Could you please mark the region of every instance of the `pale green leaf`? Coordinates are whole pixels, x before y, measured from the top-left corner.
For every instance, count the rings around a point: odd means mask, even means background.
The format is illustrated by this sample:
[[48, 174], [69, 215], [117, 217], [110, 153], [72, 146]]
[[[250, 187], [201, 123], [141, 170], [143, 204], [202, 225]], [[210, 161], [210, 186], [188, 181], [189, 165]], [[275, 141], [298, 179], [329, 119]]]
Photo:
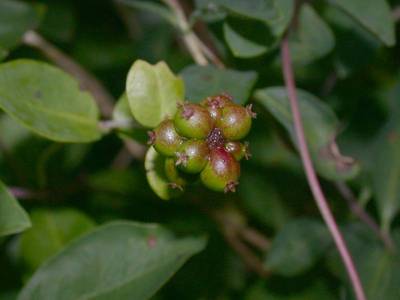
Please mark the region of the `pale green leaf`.
[[7, 189], [5, 185], [0, 181], [0, 236], [13, 234], [21, 232], [30, 227], [31, 225], [30, 219], [25, 211]]
[[200, 251], [205, 247], [205, 239], [196, 237], [176, 238], [168, 231], [158, 225], [129, 222], [113, 222], [100, 227], [86, 235], [72, 242], [57, 255], [53, 257], [38, 269], [19, 295], [19, 300], [33, 299], [44, 300], [97, 299], [140, 300], [149, 299], [189, 258]]
[[21, 59], [5, 63], [0, 65], [0, 108], [26, 127], [36, 133], [49, 139], [61, 142], [90, 142], [99, 139], [101, 134], [98, 125], [98, 108], [89, 93], [81, 91], [77, 82], [69, 75], [58, 69], [48, 64], [31, 60]]
[[137, 60], [130, 69], [127, 79], [126, 86], [126, 91], [130, 107], [134, 117], [141, 125], [148, 127], [155, 127], [163, 120], [168, 117], [172, 118], [176, 111], [178, 103], [184, 101], [184, 87], [183, 80], [175, 76], [164, 62], [160, 62], [155, 65], [151, 65], [145, 61]]
[[153, 147], [150, 147], [147, 152], [145, 159], [145, 165], [147, 181], [152, 189], [161, 199], [166, 200], [179, 196], [182, 192], [180, 190], [172, 188], [169, 184], [170, 183], [166, 176], [165, 171], [165, 158], [159, 154]]

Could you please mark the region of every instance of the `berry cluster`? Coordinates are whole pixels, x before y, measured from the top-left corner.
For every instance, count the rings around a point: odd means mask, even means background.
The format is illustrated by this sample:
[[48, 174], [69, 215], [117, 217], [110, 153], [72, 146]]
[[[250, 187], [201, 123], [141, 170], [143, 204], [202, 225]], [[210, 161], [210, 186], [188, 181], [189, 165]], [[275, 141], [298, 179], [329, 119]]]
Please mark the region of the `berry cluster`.
[[149, 132], [150, 142], [158, 153], [166, 157], [165, 164], [165, 173], [172, 187], [181, 189], [199, 173], [201, 180], [205, 186], [215, 191], [234, 192], [240, 175], [240, 166], [239, 162], [243, 157], [249, 159], [248, 143], [239, 142], [250, 132], [252, 120], [256, 115], [251, 109], [251, 105], [243, 107], [234, 103], [231, 96], [224, 94], [208, 97], [199, 104], [189, 103], [179, 104], [178, 109], [173, 119], [168, 119], [159, 124], [157, 128]]

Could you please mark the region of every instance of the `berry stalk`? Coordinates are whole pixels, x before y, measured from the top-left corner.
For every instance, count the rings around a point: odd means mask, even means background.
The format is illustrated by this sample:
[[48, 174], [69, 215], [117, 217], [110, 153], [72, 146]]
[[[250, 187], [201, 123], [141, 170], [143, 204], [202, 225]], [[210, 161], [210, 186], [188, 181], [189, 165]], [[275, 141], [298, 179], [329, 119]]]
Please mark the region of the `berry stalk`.
[[297, 97], [296, 89], [293, 72], [287, 34], [283, 39], [281, 45], [281, 49], [283, 72], [284, 78], [291, 107], [294, 125], [300, 154], [307, 178], [308, 182], [317, 205], [324, 220], [330, 232], [343, 261], [345, 266], [355, 293], [357, 300], [367, 300], [357, 271], [350, 253], [330, 209], [326, 198], [322, 190], [313, 165], [306, 141], [300, 112]]

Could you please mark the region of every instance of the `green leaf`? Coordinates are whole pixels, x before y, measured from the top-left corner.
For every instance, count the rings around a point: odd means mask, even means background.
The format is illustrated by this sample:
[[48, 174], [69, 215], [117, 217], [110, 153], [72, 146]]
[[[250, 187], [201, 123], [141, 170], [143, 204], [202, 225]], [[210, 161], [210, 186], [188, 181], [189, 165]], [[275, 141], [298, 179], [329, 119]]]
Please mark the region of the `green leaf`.
[[52, 140], [62, 142], [90, 142], [99, 139], [101, 134], [98, 124], [98, 109], [92, 97], [86, 92], [81, 91], [78, 84], [71, 76], [48, 64], [26, 59], [22, 59], [0, 64], [0, 108], [35, 133]]
[[266, 24], [262, 22], [249, 19], [229, 18], [223, 25], [224, 37], [232, 53], [235, 57], [248, 58], [259, 56], [275, 48], [278, 44], [276, 38], [272, 36]]
[[337, 72], [340, 78], [344, 78], [348, 76], [353, 72], [361, 67], [370, 63], [376, 55], [382, 43], [377, 39], [368, 31], [352, 18], [339, 9], [334, 6], [329, 6], [324, 11], [324, 18], [327, 19], [334, 29], [336, 42], [334, 55]]
[[392, 119], [382, 130], [375, 142], [374, 158], [372, 162], [372, 176], [373, 190], [375, 197], [376, 203], [380, 217], [382, 226], [385, 231], [389, 231], [390, 225], [400, 209], [400, 128], [399, 123]]
[[[338, 150], [335, 140], [339, 124], [337, 119], [330, 107], [314, 96], [305, 91], [297, 89], [299, 105], [302, 117], [305, 134], [313, 160], [320, 175], [328, 179], [337, 180], [347, 180], [355, 177], [359, 171], [359, 165], [353, 158], [342, 156]], [[294, 144], [297, 144], [293, 124], [291, 110], [285, 87], [271, 87], [256, 91], [255, 97], [286, 129], [289, 133]]]
[[165, 171], [165, 158], [161, 155], [151, 146], [146, 153], [145, 162], [146, 176], [149, 184], [152, 189], [161, 199], [166, 200], [179, 196], [182, 192], [180, 190], [172, 188], [169, 184], [169, 181], [166, 176]]
[[57, 299], [61, 300], [78, 299], [133, 299], [138, 300], [150, 298], [190, 257], [203, 249], [206, 243], [204, 238], [192, 237], [175, 239], [170, 232], [155, 224], [143, 224], [131, 222], [114, 222], [102, 226], [81, 238], [71, 243], [56, 256], [47, 261], [33, 276], [24, 288], [19, 296], [18, 300], [32, 299], [49, 300]]
[[356, 0], [330, 0], [330, 2], [348, 14], [379, 39], [388, 46], [393, 46], [395, 43], [395, 23], [392, 17], [390, 7], [386, 0], [376, 0], [372, 1]]
[[182, 70], [181, 75], [184, 79], [186, 90], [186, 98], [193, 102], [199, 102], [209, 96], [219, 94], [222, 92], [226, 92], [232, 95], [236, 103], [241, 104], [246, 103], [250, 95], [252, 89], [257, 79], [257, 74], [252, 71], [245, 72], [228, 69], [219, 69], [213, 66], [203, 66], [191, 65]]
[[7, 49], [15, 47], [19, 43], [21, 38], [24, 33], [30, 29], [34, 28], [37, 24], [39, 20], [40, 12], [31, 5], [25, 2], [12, 0], [0, 0], [0, 46]]
[[296, 64], [308, 64], [326, 55], [334, 48], [335, 42], [334, 36], [330, 28], [310, 5], [303, 4], [299, 16], [298, 25], [290, 36], [290, 46], [293, 62]]
[[0, 237], [6, 235], [15, 234], [23, 231], [31, 226], [30, 219], [25, 211], [7, 189], [5, 185], [0, 181]]
[[130, 7], [134, 8], [148, 12], [153, 13], [159, 16], [175, 27], [179, 28], [178, 25], [175, 15], [168, 9], [164, 6], [160, 5], [161, 4], [146, 1], [136, 0], [116, 0]]
[[126, 91], [130, 107], [134, 117], [142, 125], [148, 127], [155, 127], [163, 120], [168, 117], [172, 117], [175, 113], [177, 108], [177, 103], [184, 101], [184, 85], [183, 80], [175, 76], [164, 62], [160, 62], [155, 65], [151, 65], [145, 61], [137, 60], [130, 69], [127, 79], [126, 86]]
[[274, 273], [284, 276], [295, 276], [307, 270], [313, 266], [322, 255], [330, 244], [331, 240], [329, 233], [323, 223], [312, 219], [298, 219], [287, 223], [274, 239], [271, 248], [268, 252], [265, 262], [265, 267]]
[[34, 270], [38, 267], [48, 258], [59, 252], [64, 246], [74, 239], [93, 228], [95, 225], [91, 219], [79, 211], [72, 209], [53, 210], [37, 209], [30, 214], [33, 227], [26, 231], [21, 235], [20, 246], [21, 255], [31, 270]]
[[263, 22], [270, 27], [270, 30], [274, 36], [279, 37], [284, 33], [291, 19], [294, 8], [294, 0], [255, 0], [251, 1], [233, 0], [210, 0], [209, 3], [213, 3], [214, 5], [223, 7], [229, 13], [234, 16], [256, 20]]

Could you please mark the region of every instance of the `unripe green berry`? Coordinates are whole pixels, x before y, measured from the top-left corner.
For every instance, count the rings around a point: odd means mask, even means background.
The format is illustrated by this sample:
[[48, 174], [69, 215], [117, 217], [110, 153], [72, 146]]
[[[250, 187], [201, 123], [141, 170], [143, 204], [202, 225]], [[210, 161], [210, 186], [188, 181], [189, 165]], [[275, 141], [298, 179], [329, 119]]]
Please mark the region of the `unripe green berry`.
[[236, 141], [229, 141], [231, 142], [227, 142], [224, 147], [230, 153], [231, 153], [236, 160], [239, 161], [244, 157], [245, 157], [247, 161], [250, 157], [249, 146], [247, 142], [243, 143]]
[[159, 126], [153, 131], [148, 132], [150, 137], [149, 144], [152, 144], [157, 152], [165, 156], [174, 156], [176, 152], [179, 148], [183, 142], [183, 138], [179, 136], [175, 129], [173, 122], [170, 120], [166, 120], [159, 124]]
[[177, 189], [183, 191], [183, 189], [186, 185], [187, 184], [187, 180], [183, 177], [177, 169], [175, 165], [175, 160], [172, 158], [167, 158], [165, 161], [165, 174], [169, 182], [169, 184], [172, 188]]
[[223, 108], [221, 112], [221, 118], [217, 122], [217, 127], [220, 128], [224, 136], [228, 140], [239, 140], [243, 138], [247, 135], [250, 130], [252, 122], [252, 118], [256, 116], [251, 110], [251, 106], [246, 107], [246, 108], [235, 104], [231, 104]]
[[176, 152], [177, 157], [176, 164], [180, 170], [189, 173], [193, 174], [201, 172], [204, 168], [206, 164], [208, 159], [209, 151], [207, 144], [204, 140], [188, 140], [182, 144], [177, 153]]
[[204, 185], [210, 189], [218, 192], [222, 191], [227, 192], [231, 191], [234, 192], [240, 175], [240, 165], [228, 151], [221, 147], [211, 150], [210, 154], [210, 158], [206, 166], [201, 173], [201, 179]]
[[214, 123], [206, 108], [202, 107], [201, 105], [190, 103], [185, 103], [179, 107], [175, 116], [174, 120], [174, 124], [176, 129], [179, 134], [185, 137], [190, 138], [202, 139], [207, 137], [210, 132], [214, 126]]
[[229, 95], [225, 93], [219, 95], [208, 97], [201, 102], [201, 106], [202, 104], [208, 111], [211, 117], [214, 121], [216, 121], [221, 118], [221, 112], [222, 108], [233, 103], [232, 101], [232, 97]]

